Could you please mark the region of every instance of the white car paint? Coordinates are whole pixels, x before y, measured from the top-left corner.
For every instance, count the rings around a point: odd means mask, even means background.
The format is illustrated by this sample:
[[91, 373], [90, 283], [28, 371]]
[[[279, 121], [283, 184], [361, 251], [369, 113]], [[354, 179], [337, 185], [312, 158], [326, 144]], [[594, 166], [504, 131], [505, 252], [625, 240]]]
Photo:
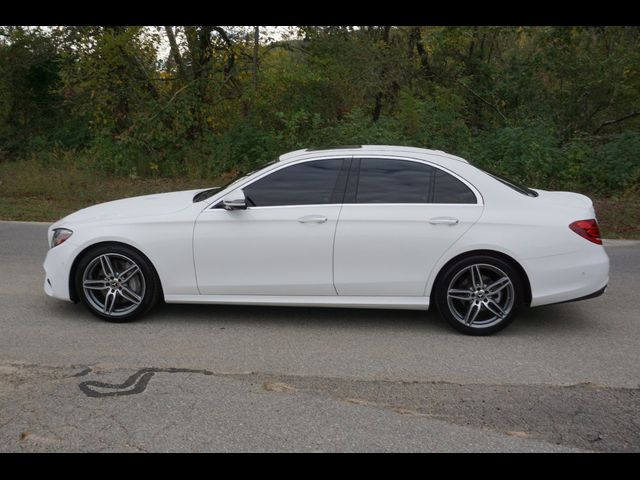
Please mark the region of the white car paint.
[[[194, 232], [194, 257], [200, 294], [208, 295], [305, 295], [336, 296], [333, 284], [333, 240], [340, 210], [340, 205], [319, 205], [314, 206], [258, 207], [230, 212], [223, 209], [206, 209], [198, 218]], [[314, 216], [325, 219], [322, 223], [311, 222], [301, 223], [307, 217], [313, 220]]]
[[[86, 248], [101, 242], [113, 241], [128, 244], [145, 254], [157, 270], [166, 302], [292, 305], [427, 309], [436, 276], [446, 263], [460, 254], [478, 250], [489, 250], [506, 254], [521, 266], [531, 287], [531, 306], [535, 306], [575, 299], [596, 292], [608, 284], [609, 260], [602, 246], [587, 241], [569, 229], [570, 222], [596, 217], [591, 200], [576, 193], [541, 191], [537, 198], [522, 195], [460, 158], [438, 151], [406, 147], [365, 146], [321, 151], [301, 150], [280, 156], [280, 161], [235, 182], [204, 201], [192, 203], [195, 190], [130, 198], [85, 208], [62, 219], [49, 227], [49, 240], [55, 228], [67, 228], [75, 232], [67, 241], [49, 251], [45, 260], [45, 293], [58, 299], [71, 300], [69, 281], [73, 263]], [[267, 207], [255, 207], [231, 211], [215, 208], [223, 197], [279, 169], [304, 161], [340, 157], [388, 157], [429, 163], [463, 180], [476, 194], [478, 205], [418, 204], [343, 204]]]

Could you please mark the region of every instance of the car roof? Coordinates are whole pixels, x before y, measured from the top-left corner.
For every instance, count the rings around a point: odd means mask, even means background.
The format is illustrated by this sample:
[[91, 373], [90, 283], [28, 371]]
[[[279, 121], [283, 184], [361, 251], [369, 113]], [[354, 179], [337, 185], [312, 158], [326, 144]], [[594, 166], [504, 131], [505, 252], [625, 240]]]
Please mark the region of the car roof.
[[284, 154], [279, 157], [279, 162], [287, 162], [307, 158], [319, 157], [325, 155], [367, 155], [399, 155], [397, 156], [409, 155], [419, 157], [430, 157], [437, 156], [465, 163], [469, 163], [468, 161], [460, 157], [446, 153], [440, 150], [433, 150], [415, 147], [384, 145], [353, 145], [349, 146], [335, 146], [320, 148], [313, 148], [301, 149]]

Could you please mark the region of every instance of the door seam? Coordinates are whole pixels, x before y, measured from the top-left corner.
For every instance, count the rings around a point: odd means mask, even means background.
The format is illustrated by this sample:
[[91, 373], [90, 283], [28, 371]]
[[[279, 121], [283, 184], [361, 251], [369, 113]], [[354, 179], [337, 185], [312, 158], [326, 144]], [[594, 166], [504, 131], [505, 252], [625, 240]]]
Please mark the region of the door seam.
[[332, 244], [332, 285], [334, 289], [336, 296], [340, 296], [337, 290], [335, 282], [335, 246], [337, 231], [339, 224], [341, 213], [344, 206], [344, 201], [349, 184], [349, 178], [351, 174], [351, 169], [354, 156], [349, 156], [349, 164], [342, 200], [338, 214], [334, 231], [333, 239]]

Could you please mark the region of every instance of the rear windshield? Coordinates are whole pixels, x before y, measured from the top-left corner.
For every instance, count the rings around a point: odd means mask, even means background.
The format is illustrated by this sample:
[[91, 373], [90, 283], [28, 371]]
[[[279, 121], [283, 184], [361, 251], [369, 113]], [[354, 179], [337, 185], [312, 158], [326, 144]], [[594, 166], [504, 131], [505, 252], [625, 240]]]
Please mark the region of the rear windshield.
[[516, 191], [524, 195], [532, 197], [537, 197], [539, 193], [514, 181], [505, 179], [505, 178], [494, 173], [486, 170], [481, 170], [484, 172], [504, 184]]

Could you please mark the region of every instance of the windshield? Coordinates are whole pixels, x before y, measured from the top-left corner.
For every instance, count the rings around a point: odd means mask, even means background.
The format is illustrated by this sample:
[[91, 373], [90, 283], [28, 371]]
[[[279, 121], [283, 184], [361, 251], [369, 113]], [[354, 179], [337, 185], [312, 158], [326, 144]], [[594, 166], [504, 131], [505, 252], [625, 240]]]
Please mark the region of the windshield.
[[505, 178], [494, 173], [486, 170], [480, 169], [482, 171], [487, 174], [516, 191], [524, 195], [532, 197], [537, 197], [539, 193], [514, 181], [505, 179]]
[[226, 181], [221, 186], [208, 189], [202, 191], [198, 193], [194, 196], [193, 201], [195, 203], [202, 201], [214, 195], [219, 191], [226, 188], [230, 187], [244, 179], [249, 176], [263, 169], [268, 166], [273, 164], [277, 162], [277, 160], [273, 160], [264, 164], [258, 168], [248, 173], [244, 173], [240, 172]]
[[220, 187], [215, 187], [200, 192], [196, 194], [193, 198], [193, 202], [196, 203], [204, 200], [211, 197], [212, 196], [220, 190]]

